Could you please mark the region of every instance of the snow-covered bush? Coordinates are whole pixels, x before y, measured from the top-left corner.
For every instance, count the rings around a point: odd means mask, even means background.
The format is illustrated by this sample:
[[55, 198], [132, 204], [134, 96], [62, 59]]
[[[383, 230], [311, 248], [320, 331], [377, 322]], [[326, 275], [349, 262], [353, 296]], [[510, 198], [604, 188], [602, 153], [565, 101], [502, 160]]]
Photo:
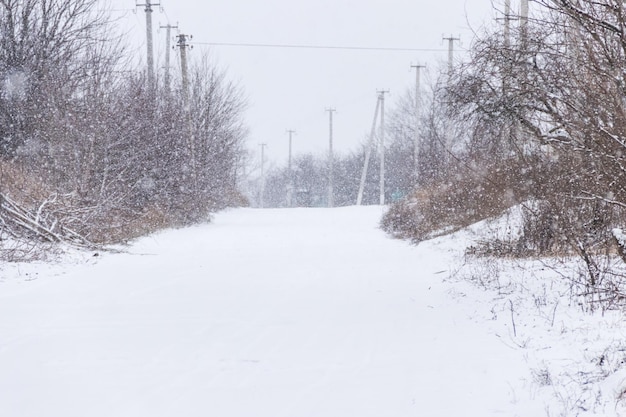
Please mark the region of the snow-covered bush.
[[246, 129], [242, 120], [245, 103], [241, 90], [226, 78], [226, 74], [205, 58], [190, 64], [190, 92], [183, 93], [181, 80], [173, 78], [170, 89], [162, 84], [150, 85], [143, 69], [133, 68], [115, 25], [98, 0], [64, 0], [52, 2], [26, 0], [2, 3], [0, 10], [0, 101], [0, 194], [6, 197], [0, 207], [0, 225], [14, 237], [103, 243], [120, 242], [160, 228], [208, 220], [211, 213], [228, 206], [241, 204], [245, 201], [236, 190]]

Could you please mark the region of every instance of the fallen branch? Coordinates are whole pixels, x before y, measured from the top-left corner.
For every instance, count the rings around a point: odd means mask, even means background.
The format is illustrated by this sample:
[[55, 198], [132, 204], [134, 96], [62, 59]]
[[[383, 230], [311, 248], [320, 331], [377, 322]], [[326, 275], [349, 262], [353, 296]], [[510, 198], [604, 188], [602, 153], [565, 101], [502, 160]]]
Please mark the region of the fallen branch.
[[94, 249], [99, 247], [77, 232], [67, 227], [63, 226], [62, 220], [52, 215], [48, 207], [57, 200], [56, 195], [42, 202], [34, 213], [21, 205], [6, 195], [0, 193], [0, 223], [3, 226], [1, 232], [16, 238], [35, 238], [45, 242], [54, 243], [65, 243], [77, 247]]

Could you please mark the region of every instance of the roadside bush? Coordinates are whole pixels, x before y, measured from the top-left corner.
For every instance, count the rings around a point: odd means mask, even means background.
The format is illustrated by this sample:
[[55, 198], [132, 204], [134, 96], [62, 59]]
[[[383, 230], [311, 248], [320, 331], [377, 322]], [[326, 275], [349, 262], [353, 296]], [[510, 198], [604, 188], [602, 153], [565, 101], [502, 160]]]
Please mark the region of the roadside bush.
[[481, 220], [497, 216], [505, 210], [526, 199], [531, 192], [529, 183], [523, 178], [525, 170], [518, 161], [513, 159], [487, 165], [479, 170], [477, 164], [472, 167], [458, 165], [447, 181], [419, 189], [406, 199], [392, 205], [383, 218], [381, 223], [384, 230], [396, 237], [411, 239], [418, 242], [443, 232], [460, 229]]

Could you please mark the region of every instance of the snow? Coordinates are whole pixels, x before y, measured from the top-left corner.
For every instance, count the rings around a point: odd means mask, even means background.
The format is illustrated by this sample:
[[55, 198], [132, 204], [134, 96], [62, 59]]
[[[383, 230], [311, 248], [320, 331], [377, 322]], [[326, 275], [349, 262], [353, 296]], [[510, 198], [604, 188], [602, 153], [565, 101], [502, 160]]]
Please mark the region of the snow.
[[4, 94], [5, 98], [10, 99], [24, 99], [26, 95], [28, 83], [28, 76], [25, 72], [21, 71], [14, 71], [5, 76], [2, 83], [3, 85]]
[[615, 238], [618, 242], [620, 247], [624, 248], [625, 246], [626, 248], [626, 236], [623, 231], [622, 229], [616, 228], [612, 230], [612, 233]]
[[[563, 304], [558, 293], [546, 292], [545, 302], [535, 303], [536, 286], [559, 285], [555, 276], [537, 266], [537, 274], [492, 262], [464, 264], [463, 250], [473, 237], [469, 230], [415, 245], [386, 236], [378, 227], [382, 207], [349, 207], [333, 209], [239, 209], [218, 214], [211, 224], [160, 233], [134, 242], [125, 253], [77, 254], [57, 264], [3, 264], [0, 285], [0, 415], [28, 417], [141, 416], [299, 417], [394, 416], [555, 416], [567, 409], [559, 397], [569, 399], [579, 391], [564, 391], [567, 373], [591, 362], [605, 346], [608, 333], [618, 353], [624, 335], [619, 326], [621, 315], [589, 316]], [[618, 413], [616, 404], [626, 385], [617, 355], [606, 355], [605, 372], [583, 394], [605, 399], [588, 412]]]

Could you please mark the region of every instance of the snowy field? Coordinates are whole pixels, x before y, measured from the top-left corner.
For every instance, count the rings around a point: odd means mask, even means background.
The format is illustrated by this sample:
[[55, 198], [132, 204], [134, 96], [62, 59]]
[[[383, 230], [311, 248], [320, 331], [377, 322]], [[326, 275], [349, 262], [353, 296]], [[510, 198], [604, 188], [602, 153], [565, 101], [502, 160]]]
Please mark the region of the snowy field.
[[626, 376], [620, 369], [626, 357], [626, 338], [621, 314], [591, 315], [581, 313], [553, 274], [540, 265], [529, 268], [480, 260], [467, 265], [462, 250], [472, 239], [469, 231], [416, 245], [388, 238], [377, 226], [383, 210], [379, 207], [353, 207], [334, 209], [235, 210], [218, 214], [212, 224], [165, 232], [137, 241], [123, 254], [74, 254], [58, 264], [2, 265], [0, 283], [0, 416], [21, 417], [195, 417], [326, 417], [493, 416], [626, 415], [619, 401]]

